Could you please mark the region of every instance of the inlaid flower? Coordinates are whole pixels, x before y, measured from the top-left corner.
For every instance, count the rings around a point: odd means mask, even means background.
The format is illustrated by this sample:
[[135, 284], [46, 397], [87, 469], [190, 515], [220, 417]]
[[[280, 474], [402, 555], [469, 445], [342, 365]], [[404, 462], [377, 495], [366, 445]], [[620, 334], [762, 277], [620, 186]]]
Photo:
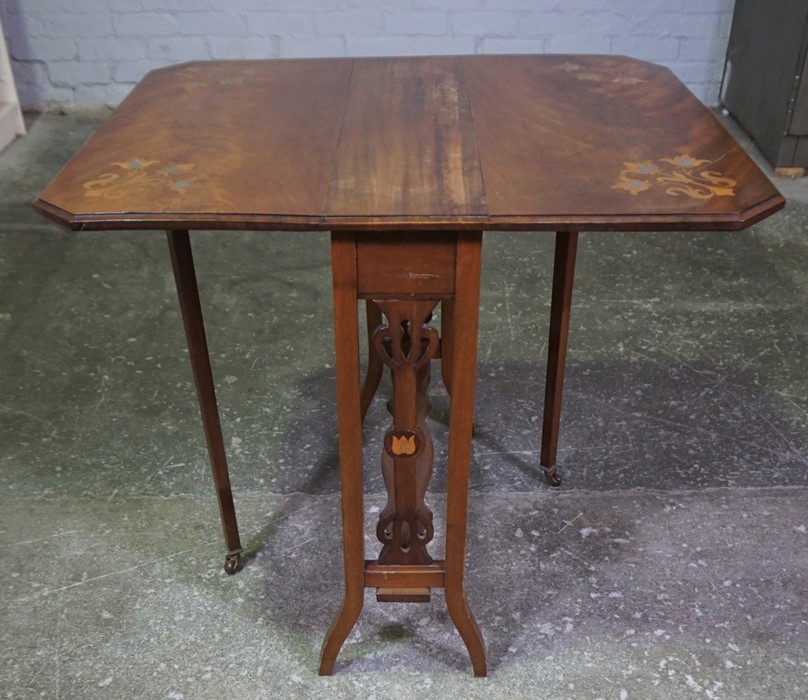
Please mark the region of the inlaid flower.
[[659, 171], [659, 167], [649, 160], [639, 162], [625, 162], [626, 171], [643, 175], [651, 175]]
[[137, 171], [145, 169], [158, 162], [157, 160], [148, 160], [141, 158], [133, 158], [127, 161], [117, 162], [111, 163], [114, 165], [119, 167], [124, 170]]
[[194, 168], [193, 164], [187, 163], [171, 164], [161, 168], [154, 166], [161, 162], [137, 157], [124, 161], [110, 163], [122, 171], [101, 173], [95, 178], [84, 183], [85, 196], [112, 199], [120, 199], [165, 188], [179, 194], [184, 194], [192, 185], [196, 179], [189, 175]]
[[168, 175], [174, 175], [188, 172], [193, 169], [194, 165], [185, 163], [186, 164], [178, 164], [169, 166], [163, 169], [163, 172]]
[[686, 153], [672, 158], [661, 158], [657, 161], [665, 166], [649, 160], [634, 162], [624, 162], [624, 168], [620, 173], [618, 180], [612, 187], [625, 190], [634, 195], [652, 188], [663, 188], [666, 194], [672, 196], [686, 196], [692, 199], [703, 200], [724, 196], [733, 196], [735, 192], [736, 180], [724, 176], [721, 172], [697, 169], [701, 165], [714, 162], [707, 159], [698, 159]]
[[191, 185], [190, 181], [180, 180], [169, 183], [169, 188], [180, 193], [184, 193]]
[[689, 155], [685, 154], [672, 158], [662, 158], [661, 161], [669, 163], [677, 167], [687, 169], [700, 166], [705, 163], [709, 163], [710, 161], [706, 159], [697, 159]]
[[650, 188], [650, 182], [642, 179], [635, 179], [628, 177], [622, 176], [620, 180], [612, 187], [616, 189], [624, 189], [634, 195], [635, 195]]
[[643, 82], [647, 82], [646, 80], [631, 76], [622, 75], [613, 79], [611, 82], [626, 85], [635, 85]]

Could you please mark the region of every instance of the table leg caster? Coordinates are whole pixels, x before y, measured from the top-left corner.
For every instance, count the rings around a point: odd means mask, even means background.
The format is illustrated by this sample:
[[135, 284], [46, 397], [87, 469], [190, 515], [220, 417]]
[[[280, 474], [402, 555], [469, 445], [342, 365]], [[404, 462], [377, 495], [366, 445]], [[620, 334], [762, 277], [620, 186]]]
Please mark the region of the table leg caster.
[[229, 575], [233, 575], [239, 571], [240, 571], [243, 565], [243, 561], [240, 550], [235, 552], [231, 552], [226, 555], [224, 566], [224, 571]]
[[550, 468], [545, 470], [545, 478], [547, 482], [550, 486], [557, 487], [561, 485], [563, 480], [561, 473], [557, 471], [555, 467]]

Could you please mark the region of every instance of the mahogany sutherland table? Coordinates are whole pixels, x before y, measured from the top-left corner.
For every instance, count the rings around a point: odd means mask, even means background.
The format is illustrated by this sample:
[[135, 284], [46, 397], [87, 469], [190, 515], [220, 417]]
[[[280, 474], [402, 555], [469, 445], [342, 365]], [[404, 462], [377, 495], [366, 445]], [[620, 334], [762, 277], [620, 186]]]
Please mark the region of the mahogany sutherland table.
[[[559, 484], [555, 461], [577, 237], [584, 230], [739, 230], [783, 207], [784, 199], [716, 120], [667, 69], [623, 57], [540, 55], [288, 60], [191, 63], [151, 72], [45, 189], [33, 206], [40, 212], [77, 230], [166, 229], [228, 550], [227, 571], [239, 569], [241, 551], [188, 234], [193, 229], [327, 230], [331, 232], [345, 584], [344, 602], [325, 637], [319, 672], [331, 674], [339, 650], [361, 612], [364, 588], [374, 587], [380, 601], [428, 601], [430, 589], [443, 586], [449, 613], [468, 649], [475, 675], [486, 675], [485, 646], [464, 594], [466, 523], [477, 339], [482, 231], [487, 230], [557, 231], [541, 458], [549, 482]], [[389, 498], [376, 527], [382, 549], [376, 559], [364, 560], [361, 424], [385, 364], [393, 377], [392, 426], [385, 435], [382, 466]], [[433, 560], [426, 548], [433, 535], [432, 514], [424, 501], [434, 456], [426, 419], [430, 362], [439, 356], [452, 402], [449, 433], [445, 560]], [[367, 299], [369, 362], [365, 385], [360, 391], [358, 303]], [[442, 304], [441, 338], [429, 321], [436, 305]]]

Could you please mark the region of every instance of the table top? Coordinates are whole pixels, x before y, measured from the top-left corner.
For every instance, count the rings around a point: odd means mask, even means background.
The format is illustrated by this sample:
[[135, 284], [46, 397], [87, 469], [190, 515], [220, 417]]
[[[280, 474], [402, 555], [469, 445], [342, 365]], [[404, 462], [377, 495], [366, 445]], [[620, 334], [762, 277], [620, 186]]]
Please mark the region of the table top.
[[454, 229], [589, 230], [741, 229], [784, 206], [784, 198], [716, 119], [668, 69], [634, 59], [613, 56], [513, 55], [197, 62], [156, 70], [146, 76], [33, 203], [41, 212], [76, 229], [130, 228], [340, 230]]

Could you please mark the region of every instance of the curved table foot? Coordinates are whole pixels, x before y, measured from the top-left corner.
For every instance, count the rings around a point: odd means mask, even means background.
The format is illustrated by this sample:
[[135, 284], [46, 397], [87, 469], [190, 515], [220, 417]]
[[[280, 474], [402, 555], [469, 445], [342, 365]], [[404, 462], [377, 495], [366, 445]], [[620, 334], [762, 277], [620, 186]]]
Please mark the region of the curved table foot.
[[331, 625], [325, 637], [320, 656], [319, 675], [325, 676], [332, 674], [337, 656], [345, 640], [355, 625], [362, 610], [364, 597], [363, 590], [359, 590], [358, 595], [346, 596], [342, 605]]
[[466, 647], [472, 664], [473, 672], [476, 677], [487, 677], [487, 670], [486, 653], [483, 639], [477, 623], [468, 605], [463, 592], [456, 594], [447, 586], [445, 593], [447, 606], [450, 616]]

